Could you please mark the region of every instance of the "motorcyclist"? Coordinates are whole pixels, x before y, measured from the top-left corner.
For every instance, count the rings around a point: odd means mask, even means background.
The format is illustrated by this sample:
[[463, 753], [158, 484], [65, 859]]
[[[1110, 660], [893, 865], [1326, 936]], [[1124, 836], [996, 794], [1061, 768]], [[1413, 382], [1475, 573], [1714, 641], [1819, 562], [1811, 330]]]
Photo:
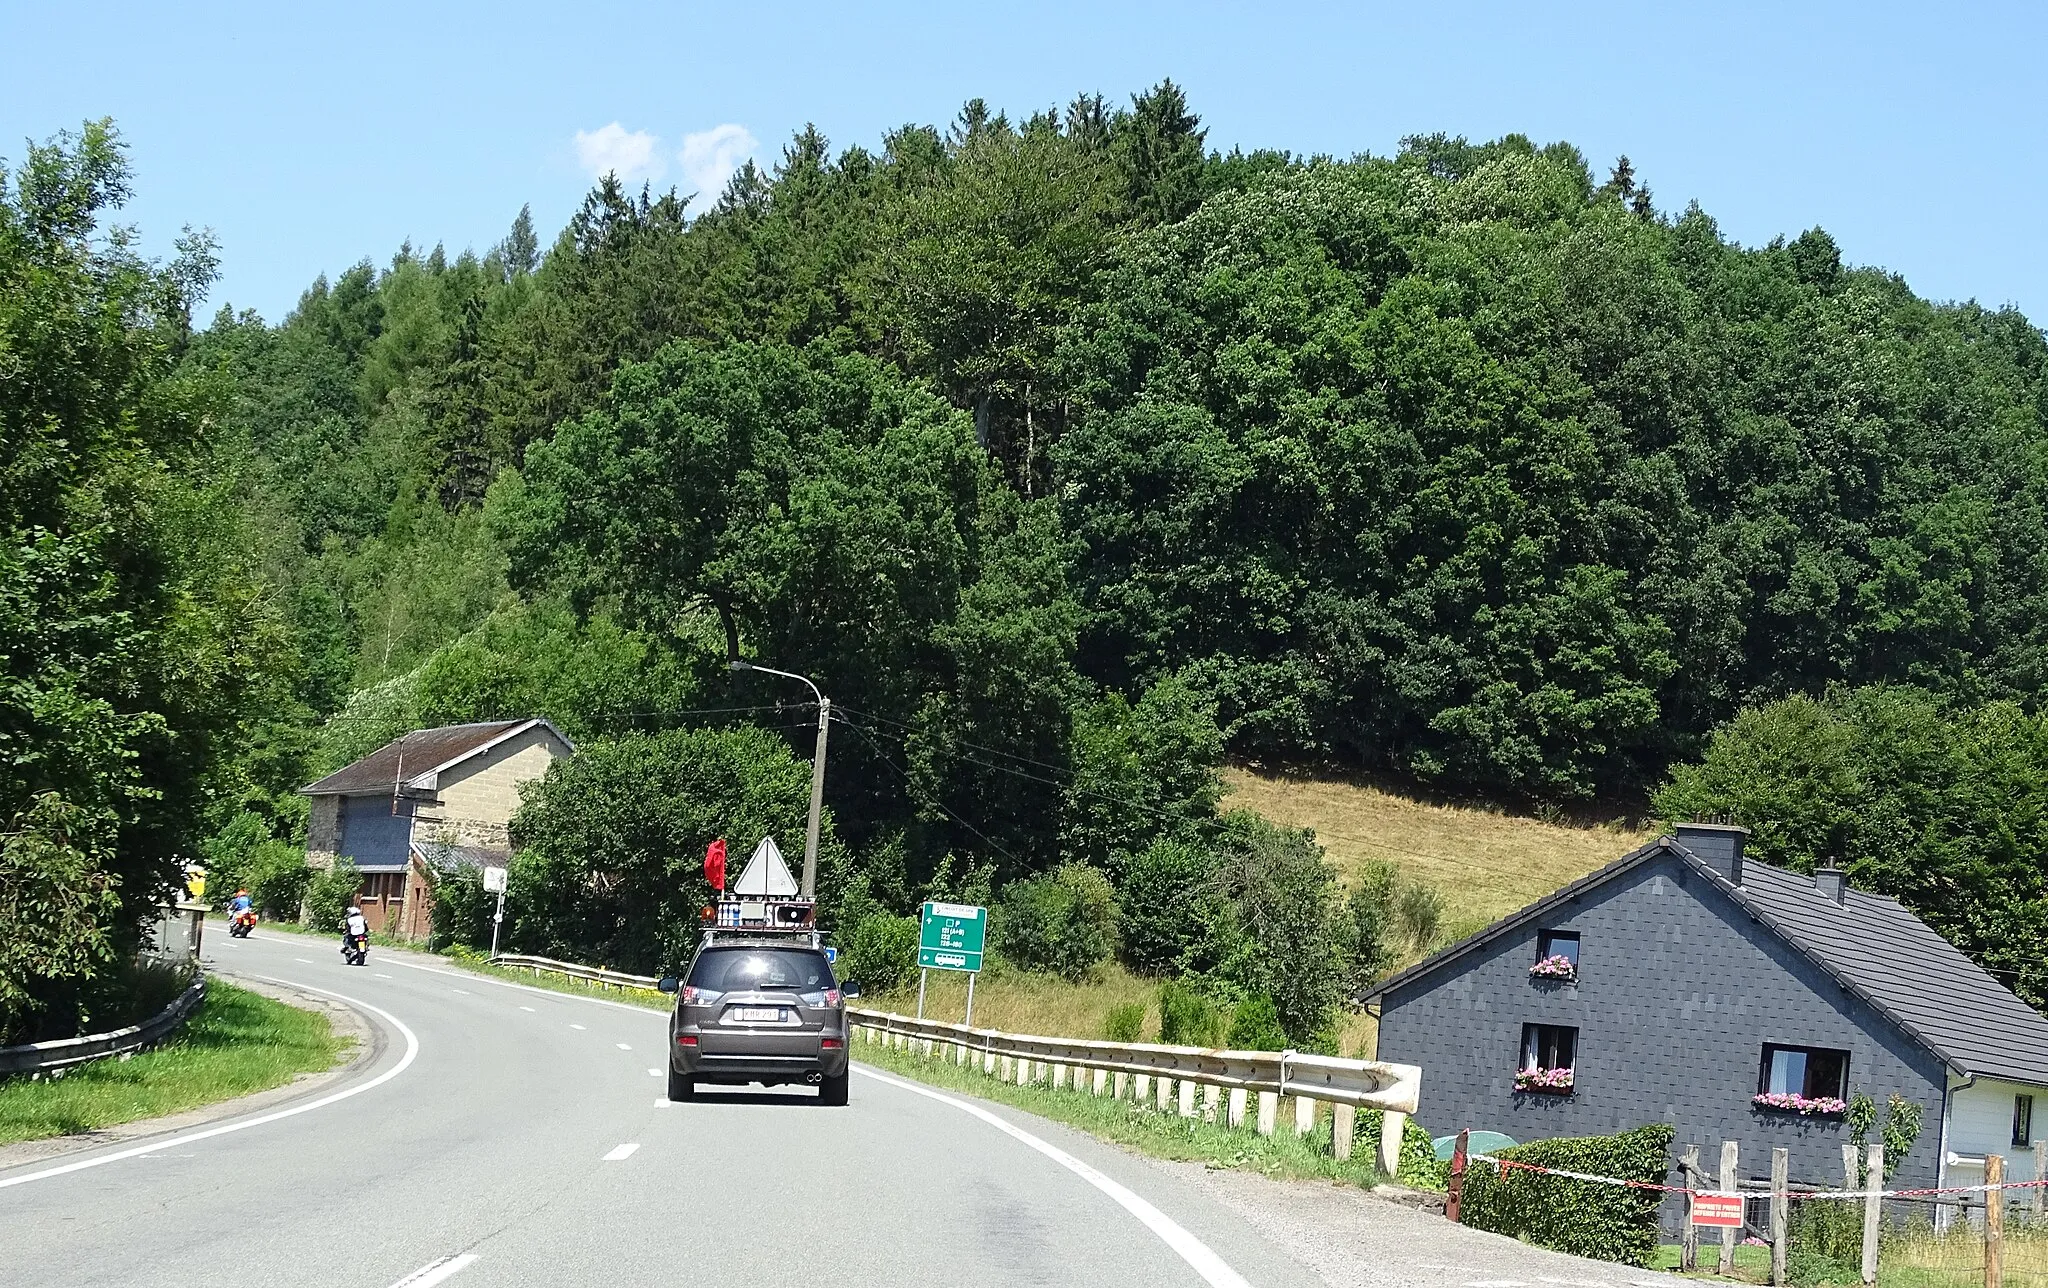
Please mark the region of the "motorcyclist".
[[352, 900], [343, 917], [344, 937], [343, 950], [345, 954], [351, 946], [359, 943], [366, 944], [368, 931], [366, 918], [358, 905]]
[[251, 910], [253, 903], [252, 897], [246, 888], [239, 888], [230, 903], [231, 917]]

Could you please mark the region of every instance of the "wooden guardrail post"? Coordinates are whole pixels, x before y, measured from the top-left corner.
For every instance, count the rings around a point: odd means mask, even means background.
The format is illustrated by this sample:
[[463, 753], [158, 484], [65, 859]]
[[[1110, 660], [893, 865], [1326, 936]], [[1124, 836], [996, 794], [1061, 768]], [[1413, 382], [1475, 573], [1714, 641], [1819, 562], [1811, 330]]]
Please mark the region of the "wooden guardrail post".
[[1398, 1111], [1389, 1110], [1382, 1113], [1382, 1127], [1376, 1164], [1384, 1177], [1390, 1181], [1398, 1178], [1400, 1153], [1409, 1116]]
[[[1723, 1142], [1719, 1162], [1719, 1189], [1726, 1194], [1738, 1191], [1738, 1172], [1739, 1164], [1738, 1143], [1731, 1140]], [[1723, 1227], [1721, 1231], [1721, 1244], [1718, 1266], [1719, 1273], [1726, 1275], [1732, 1272], [1734, 1264], [1734, 1253], [1741, 1230], [1737, 1227]]]
[[1314, 1098], [1296, 1095], [1295, 1100], [1295, 1130], [1298, 1135], [1308, 1135], [1313, 1131], [1316, 1115], [1316, 1103]]
[[1128, 1083], [1128, 1076], [1125, 1071], [1119, 1070], [1114, 1073], [1113, 1082], [1112, 1098], [1120, 1101], [1124, 1098]]
[[1269, 1136], [1273, 1135], [1276, 1127], [1279, 1095], [1275, 1092], [1259, 1091], [1256, 1125], [1259, 1134]]
[[1155, 1107], [1158, 1112], [1164, 1113], [1169, 1110], [1173, 1087], [1171, 1078], [1161, 1075], [1155, 1079]]
[[1782, 1288], [1787, 1282], [1787, 1246], [1789, 1230], [1789, 1150], [1783, 1146], [1773, 1149], [1769, 1215], [1771, 1250], [1771, 1282], [1775, 1288]]
[[1867, 1285], [1874, 1285], [1877, 1278], [1880, 1228], [1883, 1200], [1878, 1194], [1884, 1187], [1885, 1168], [1884, 1149], [1881, 1142], [1869, 1144], [1867, 1157], [1861, 1252], [1861, 1281]]
[[1348, 1103], [1338, 1102], [1332, 1106], [1333, 1157], [1339, 1160], [1348, 1160], [1351, 1155], [1355, 1128], [1356, 1107]]
[[1194, 1117], [1196, 1112], [1195, 1101], [1197, 1088], [1194, 1082], [1185, 1078], [1178, 1080], [1178, 1115], [1184, 1118]]
[[1153, 1080], [1151, 1075], [1143, 1074], [1137, 1074], [1134, 1080], [1134, 1098], [1138, 1103], [1142, 1104], [1151, 1098], [1151, 1084]]
[[1984, 1288], [2002, 1288], [2003, 1278], [2004, 1215], [2005, 1197], [2001, 1187], [2004, 1181], [2004, 1156], [1993, 1153], [1987, 1155], [1985, 1161], [1985, 1243]]
[[1247, 1090], [1242, 1087], [1229, 1088], [1228, 1096], [1227, 1125], [1233, 1129], [1242, 1128], [1245, 1119], [1247, 1102]]
[[1090, 1094], [1097, 1097], [1104, 1096], [1108, 1083], [1108, 1070], [1096, 1067], [1092, 1072]]

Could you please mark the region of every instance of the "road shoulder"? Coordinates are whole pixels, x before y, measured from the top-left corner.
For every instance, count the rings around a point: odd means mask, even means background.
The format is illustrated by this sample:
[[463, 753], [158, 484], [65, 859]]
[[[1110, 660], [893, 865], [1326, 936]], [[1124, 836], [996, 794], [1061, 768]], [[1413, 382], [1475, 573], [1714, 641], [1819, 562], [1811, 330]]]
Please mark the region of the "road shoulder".
[[355, 1008], [337, 1000], [293, 987], [215, 969], [209, 975], [291, 1006], [320, 1013], [327, 1018], [336, 1037], [352, 1040], [353, 1050], [348, 1061], [324, 1071], [299, 1075], [283, 1085], [173, 1114], [113, 1125], [97, 1130], [0, 1146], [0, 1172], [30, 1163], [177, 1132], [252, 1113], [273, 1109], [297, 1100], [331, 1090], [375, 1065], [388, 1046], [383, 1030]]

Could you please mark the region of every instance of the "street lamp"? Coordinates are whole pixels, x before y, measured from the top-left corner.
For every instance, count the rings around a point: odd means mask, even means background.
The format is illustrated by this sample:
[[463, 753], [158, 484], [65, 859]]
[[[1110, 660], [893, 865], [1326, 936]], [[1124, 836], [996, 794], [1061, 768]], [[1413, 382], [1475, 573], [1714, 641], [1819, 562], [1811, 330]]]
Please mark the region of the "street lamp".
[[756, 664], [734, 657], [728, 664], [732, 672], [754, 671], [799, 681], [810, 687], [816, 698], [819, 710], [813, 768], [810, 804], [805, 845], [801, 893], [804, 899], [815, 899], [817, 859], [830, 712], [830, 702], [810, 679], [802, 675]]

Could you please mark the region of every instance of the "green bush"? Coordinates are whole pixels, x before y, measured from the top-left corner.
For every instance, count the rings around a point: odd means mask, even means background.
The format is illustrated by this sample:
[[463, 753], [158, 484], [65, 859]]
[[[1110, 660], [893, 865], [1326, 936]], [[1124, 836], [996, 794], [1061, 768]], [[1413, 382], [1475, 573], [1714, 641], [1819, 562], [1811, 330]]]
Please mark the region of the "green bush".
[[[1401, 1147], [1397, 1162], [1397, 1181], [1419, 1188], [1440, 1190], [1445, 1187], [1449, 1164], [1437, 1159], [1433, 1138], [1414, 1118], [1408, 1117], [1405, 1122]], [[1383, 1111], [1362, 1108], [1356, 1114], [1354, 1128], [1354, 1156], [1377, 1159], [1384, 1121]]]
[[346, 857], [337, 857], [331, 866], [315, 873], [307, 884], [304, 905], [308, 922], [316, 930], [338, 933], [345, 910], [362, 885], [362, 876], [355, 863]]
[[1172, 976], [1208, 965], [1200, 957], [1213, 927], [1229, 916], [1215, 887], [1216, 855], [1198, 843], [1163, 838], [1124, 861], [1117, 885], [1121, 958], [1135, 971], [1153, 976]]
[[1204, 1047], [1215, 1047], [1220, 1042], [1224, 1024], [1224, 1014], [1202, 994], [1181, 981], [1171, 980], [1162, 986], [1159, 996], [1161, 1019], [1160, 1041], [1165, 1044]]
[[839, 963], [841, 977], [856, 983], [863, 992], [884, 992], [906, 985], [915, 971], [919, 938], [919, 923], [917, 918], [870, 914], [852, 929]]
[[[1462, 1222], [1572, 1254], [1637, 1266], [1646, 1266], [1656, 1247], [1661, 1193], [1482, 1165], [1468, 1167], [1463, 1184]], [[1501, 1158], [1618, 1179], [1661, 1184], [1670, 1170], [1669, 1149], [1675, 1132], [1669, 1124], [1652, 1124], [1618, 1135], [1536, 1141], [1498, 1151]]]
[[1269, 1051], [1283, 1050], [1288, 1047], [1288, 1036], [1281, 1024], [1277, 1010], [1270, 997], [1258, 994], [1239, 1002], [1233, 1010], [1226, 1043], [1232, 1050]]
[[1128, 1003], [1112, 1008], [1105, 1020], [1105, 1036], [1109, 1041], [1132, 1043], [1140, 1041], [1147, 1009], [1142, 1003]]
[[1117, 908], [1112, 887], [1101, 871], [1079, 864], [1064, 864], [1050, 876], [1015, 882], [1005, 890], [993, 927], [997, 949], [1013, 963], [1026, 969], [1050, 972], [1068, 980], [1087, 979], [1112, 952], [1116, 941]]

